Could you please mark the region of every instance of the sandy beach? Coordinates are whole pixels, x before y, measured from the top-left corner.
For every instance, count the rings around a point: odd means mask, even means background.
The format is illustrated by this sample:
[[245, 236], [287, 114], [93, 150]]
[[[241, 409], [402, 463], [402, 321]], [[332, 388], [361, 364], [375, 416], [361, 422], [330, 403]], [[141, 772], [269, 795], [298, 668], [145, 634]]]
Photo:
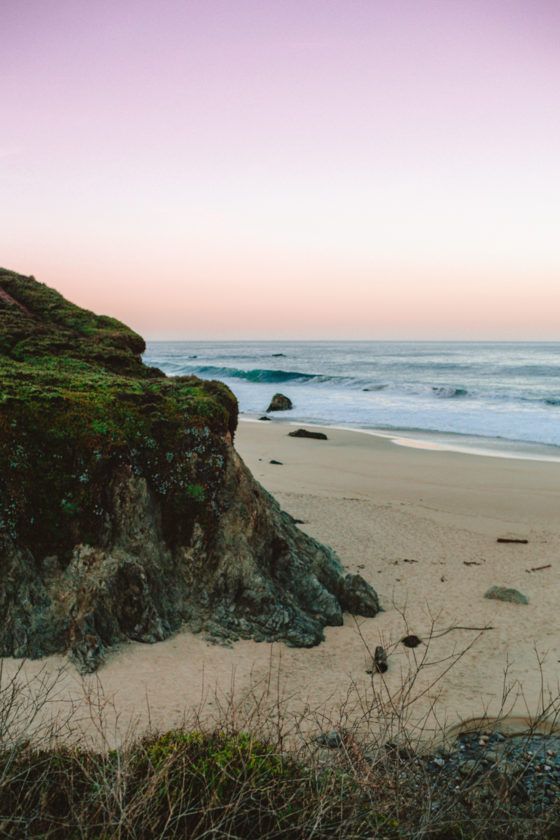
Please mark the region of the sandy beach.
[[[95, 676], [82, 679], [62, 656], [25, 664], [22, 673], [31, 680], [31, 691], [37, 690], [36, 675], [47, 681], [60, 671], [47, 713], [64, 714], [74, 707], [74, 723], [95, 736], [101, 717], [111, 742], [138, 727], [167, 728], [196, 712], [209, 720], [234, 698], [240, 716], [251, 713], [251, 706], [259, 702], [274, 705], [280, 696], [286, 708], [304, 716], [311, 727], [344, 716], [347, 723], [365, 722], [379, 714], [381, 695], [410, 715], [409, 725], [450, 726], [483, 713], [498, 714], [506, 685], [508, 689], [507, 710], [522, 717], [538, 714], [557, 689], [560, 654], [557, 595], [560, 584], [560, 464], [483, 456], [394, 445], [388, 438], [327, 428], [328, 441], [288, 438], [292, 426], [276, 420], [268, 423], [241, 421], [235, 445], [253, 473], [310, 535], [334, 547], [349, 572], [359, 572], [377, 589], [384, 611], [375, 618], [356, 620], [347, 615], [344, 627], [327, 628], [325, 642], [314, 649], [297, 649], [242, 640], [227, 648], [185, 631], [158, 645], [126, 644], [115, 651]], [[483, 595], [491, 585], [514, 587], [529, 597], [527, 606], [487, 600]], [[381, 644], [389, 651], [389, 671], [384, 676], [368, 674], [371, 651]], [[399, 640], [410, 632], [429, 642], [409, 651]], [[410, 691], [404, 698], [399, 688], [416, 670], [422, 664]], [[497, 543], [499, 536], [528, 539], [528, 545]], [[16, 660], [4, 660], [4, 680], [21, 664]], [[95, 695], [93, 708], [86, 698]]]

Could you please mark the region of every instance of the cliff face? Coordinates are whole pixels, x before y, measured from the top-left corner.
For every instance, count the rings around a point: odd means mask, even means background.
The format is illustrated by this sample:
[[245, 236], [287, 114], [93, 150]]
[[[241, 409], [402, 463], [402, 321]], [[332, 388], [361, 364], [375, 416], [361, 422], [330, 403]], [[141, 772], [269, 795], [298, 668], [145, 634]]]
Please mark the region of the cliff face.
[[238, 416], [236, 399], [224, 385], [188, 377], [169, 378], [142, 363], [143, 339], [118, 321], [82, 310], [35, 280], [0, 269], [0, 614], [0, 655], [37, 656], [68, 650], [81, 670], [94, 670], [109, 646], [128, 638], [152, 643], [165, 638], [185, 623], [216, 637], [279, 640], [306, 647], [322, 641], [324, 625], [342, 623], [342, 610], [373, 616], [379, 610], [376, 594], [360, 576], [346, 575], [335, 553], [302, 533], [249, 473], [232, 445]]

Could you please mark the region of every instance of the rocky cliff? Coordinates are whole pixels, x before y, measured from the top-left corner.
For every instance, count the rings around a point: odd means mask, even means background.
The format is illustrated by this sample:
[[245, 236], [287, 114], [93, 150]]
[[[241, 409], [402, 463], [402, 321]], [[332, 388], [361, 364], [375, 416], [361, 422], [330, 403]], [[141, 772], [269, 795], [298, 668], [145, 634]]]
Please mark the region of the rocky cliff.
[[376, 594], [360, 576], [346, 574], [334, 552], [305, 535], [251, 475], [233, 447], [238, 402], [224, 384], [187, 377], [169, 378], [142, 363], [143, 339], [118, 321], [80, 309], [35, 279], [0, 269], [0, 636], [0, 655], [37, 657], [67, 650], [81, 670], [95, 670], [109, 646], [128, 638], [151, 643], [166, 638], [183, 624], [223, 639], [250, 637], [308, 647], [322, 641], [324, 625], [341, 625], [343, 610], [373, 617], [379, 609]]

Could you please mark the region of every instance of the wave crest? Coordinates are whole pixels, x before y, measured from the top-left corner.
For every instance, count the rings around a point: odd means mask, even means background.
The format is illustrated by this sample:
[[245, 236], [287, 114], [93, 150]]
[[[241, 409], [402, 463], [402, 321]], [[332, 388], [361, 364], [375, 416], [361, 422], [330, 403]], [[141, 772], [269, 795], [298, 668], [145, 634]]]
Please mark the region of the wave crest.
[[468, 395], [467, 389], [459, 387], [447, 386], [432, 386], [432, 391], [437, 398], [449, 399], [463, 397]]
[[247, 370], [236, 368], [222, 367], [208, 365], [204, 366], [197, 366], [189, 372], [206, 377], [209, 376], [216, 378], [232, 378], [243, 379], [250, 382], [277, 383], [296, 381], [304, 382], [312, 380], [329, 381], [333, 377], [327, 377], [317, 374], [311, 374], [295, 371], [267, 369], [253, 369]]

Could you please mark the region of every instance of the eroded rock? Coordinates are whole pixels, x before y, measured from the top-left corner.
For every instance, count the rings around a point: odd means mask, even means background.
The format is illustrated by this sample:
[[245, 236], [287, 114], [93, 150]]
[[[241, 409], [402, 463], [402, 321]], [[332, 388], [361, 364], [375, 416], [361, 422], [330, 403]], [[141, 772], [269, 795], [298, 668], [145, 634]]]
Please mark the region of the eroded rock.
[[309, 647], [322, 641], [324, 625], [342, 625], [344, 609], [371, 617], [380, 609], [375, 591], [358, 575], [347, 575], [335, 553], [306, 535], [255, 480], [233, 447], [238, 402], [224, 384], [187, 377], [170, 378], [142, 364], [143, 340], [119, 322], [81, 310], [35, 279], [0, 270], [0, 371], [2, 387], [0, 417], [0, 656], [38, 657], [67, 650], [82, 672], [96, 669], [111, 646], [128, 638], [151, 644], [165, 638], [185, 624], [218, 639], [255, 638]]

